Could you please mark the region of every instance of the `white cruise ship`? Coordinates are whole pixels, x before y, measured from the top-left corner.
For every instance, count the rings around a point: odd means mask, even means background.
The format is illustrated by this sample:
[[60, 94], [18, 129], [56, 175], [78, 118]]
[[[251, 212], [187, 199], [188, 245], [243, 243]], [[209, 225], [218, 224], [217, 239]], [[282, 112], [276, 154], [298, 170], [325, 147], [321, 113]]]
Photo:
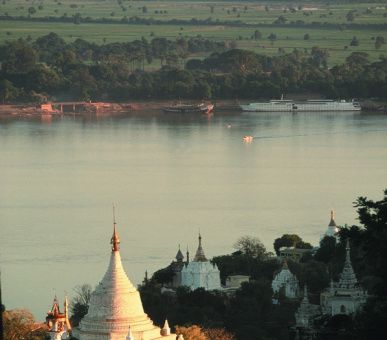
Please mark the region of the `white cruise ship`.
[[339, 101], [319, 99], [315, 99], [311, 100], [307, 100], [306, 102], [301, 102], [297, 103], [292, 100], [270, 100], [269, 102], [255, 103], [251, 103], [247, 105], [240, 105], [243, 111], [262, 112], [300, 112], [323, 111], [360, 111], [361, 107], [359, 103], [354, 101], [350, 101], [340, 100]]

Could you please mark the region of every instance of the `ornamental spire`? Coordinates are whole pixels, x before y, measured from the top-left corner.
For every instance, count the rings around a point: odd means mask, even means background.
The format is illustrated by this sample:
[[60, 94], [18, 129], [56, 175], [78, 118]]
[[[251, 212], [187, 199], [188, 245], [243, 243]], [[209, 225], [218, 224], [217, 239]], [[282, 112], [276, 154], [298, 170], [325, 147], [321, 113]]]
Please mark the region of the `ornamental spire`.
[[282, 270], [289, 270], [289, 268], [287, 262], [287, 257], [285, 254], [284, 258], [284, 262], [283, 265]]
[[170, 328], [168, 322], [168, 321], [166, 318], [164, 325], [164, 326], [161, 330], [161, 334], [162, 336], [166, 336], [171, 334], [170, 332]]
[[350, 256], [350, 247], [348, 239], [347, 238], [346, 247], [346, 257], [343, 270], [340, 277], [339, 284], [340, 288], [346, 288], [350, 289], [354, 287], [357, 283], [356, 275], [355, 274], [351, 263]]
[[331, 214], [331, 219], [329, 225], [330, 226], [336, 226], [336, 223], [334, 217], [334, 213], [335, 215], [333, 205], [332, 203]]
[[199, 230], [199, 244], [195, 257], [193, 261], [196, 262], [206, 262], [208, 261], [205, 256], [204, 251], [201, 244], [201, 235]]
[[112, 251], [118, 251], [119, 249], [120, 240], [116, 231], [116, 227], [115, 212], [115, 206], [113, 202], [113, 220], [114, 228], [113, 235], [112, 235], [110, 244], [112, 245]]

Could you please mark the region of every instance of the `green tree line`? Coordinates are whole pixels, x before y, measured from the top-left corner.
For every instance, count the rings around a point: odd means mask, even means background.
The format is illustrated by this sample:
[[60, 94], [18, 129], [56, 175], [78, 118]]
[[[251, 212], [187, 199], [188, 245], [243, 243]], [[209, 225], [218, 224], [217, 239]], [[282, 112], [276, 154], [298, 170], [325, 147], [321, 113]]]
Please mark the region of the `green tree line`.
[[[103, 17], [101, 18], [83, 17], [81, 13], [77, 13], [71, 16], [65, 14], [60, 17], [56, 16], [34, 17], [33, 15], [36, 11], [35, 7], [30, 7], [28, 16], [19, 16], [1, 15], [0, 20], [5, 21], [18, 21], [41, 22], [58, 22], [80, 24], [94, 23], [103, 24], [119, 24], [128, 25], [132, 24], [141, 25], [160, 25], [199, 26], [218, 25], [234, 27], [282, 27], [286, 26], [306, 28], [344, 29], [343, 28], [353, 29], [385, 30], [387, 26], [385, 23], [355, 23], [352, 11], [347, 14], [347, 20], [346, 24], [340, 23], [323, 22], [315, 21], [309, 23], [302, 20], [287, 20], [282, 16], [270, 23], [247, 23], [240, 19], [234, 20], [214, 20], [210, 17], [204, 19], [192, 18], [188, 20], [175, 18], [168, 20], [155, 19], [154, 17], [145, 18], [137, 16], [125, 17], [116, 20], [114, 16], [109, 18]], [[147, 6], [143, 6], [143, 13], [148, 13], [144, 10]]]
[[[329, 98], [377, 97], [387, 98], [387, 58], [381, 54], [378, 62], [369, 63], [368, 54], [363, 52], [353, 52], [342, 65], [337, 65], [328, 70], [327, 63], [330, 53], [317, 46], [312, 47], [309, 52], [295, 49], [290, 53], [281, 53], [277, 56], [265, 56], [250, 51], [237, 49], [231, 43], [228, 48], [222, 43], [216, 43], [200, 38], [193, 39], [179, 38], [173, 41], [162, 38], [154, 38], [149, 42], [144, 38], [132, 42], [97, 45], [78, 39], [72, 43], [67, 43], [54, 32], [33, 41], [18, 40], [0, 45], [0, 100], [4, 103], [11, 103], [17, 101], [33, 101], [46, 97], [50, 100], [82, 100], [122, 102], [139, 99], [210, 99], [277, 98], [284, 93], [318, 93]], [[198, 52], [213, 52], [210, 56], [204, 59], [192, 59], [192, 54]], [[158, 70], [151, 70], [150, 66], [156, 61], [160, 61]]]

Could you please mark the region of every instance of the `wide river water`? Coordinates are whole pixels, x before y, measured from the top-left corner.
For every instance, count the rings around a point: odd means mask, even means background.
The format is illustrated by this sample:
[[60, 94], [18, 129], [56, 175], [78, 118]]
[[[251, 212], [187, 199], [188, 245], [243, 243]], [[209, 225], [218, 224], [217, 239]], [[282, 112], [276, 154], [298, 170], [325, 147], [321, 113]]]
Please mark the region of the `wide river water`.
[[[361, 195], [378, 201], [387, 187], [387, 114], [378, 112], [314, 113], [252, 113], [230, 112], [199, 116], [153, 112], [124, 114], [0, 117], [0, 211], [1, 277], [2, 299], [7, 309], [27, 307], [34, 313], [36, 320], [43, 321], [56, 293], [62, 306], [66, 289], [70, 300], [74, 295], [74, 287], [86, 283], [95, 286], [102, 278], [108, 266], [110, 255], [110, 239], [113, 229], [113, 201], [124, 267], [133, 284], [140, 284], [147, 270], [149, 275], [173, 261], [180, 244], [184, 255], [188, 247], [192, 259], [197, 248], [199, 229], [207, 258], [234, 252], [233, 243], [242, 235], [258, 236], [269, 251], [273, 251], [273, 240], [285, 233], [295, 233], [315, 246], [328, 225], [333, 203], [337, 225], [357, 224], [357, 213], [352, 203]], [[243, 141], [245, 135], [255, 136], [251, 142]]]

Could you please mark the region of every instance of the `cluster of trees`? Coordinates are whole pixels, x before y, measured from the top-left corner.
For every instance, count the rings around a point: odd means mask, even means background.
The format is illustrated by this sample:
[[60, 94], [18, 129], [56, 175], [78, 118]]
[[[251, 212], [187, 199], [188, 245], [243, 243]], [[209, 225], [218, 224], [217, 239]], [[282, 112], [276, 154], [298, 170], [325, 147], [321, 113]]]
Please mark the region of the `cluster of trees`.
[[[327, 68], [329, 52], [317, 46], [312, 47], [311, 52], [296, 50], [271, 57], [240, 49], [227, 49], [224, 44], [211, 42], [205, 39], [190, 39], [180, 38], [173, 41], [162, 38], [155, 38], [149, 43], [145, 38], [128, 43], [114, 43], [100, 46], [78, 39], [73, 43], [67, 44], [53, 32], [32, 42], [21, 40], [0, 45], [0, 100], [4, 103], [10, 103], [14, 101], [41, 101], [45, 96], [52, 100], [89, 100], [98, 101], [105, 100], [123, 102], [136, 99], [194, 99], [275, 98], [284, 93], [295, 93], [316, 92], [331, 98], [376, 97], [385, 98], [387, 94], [387, 58], [381, 55], [378, 62], [370, 63], [366, 52], [353, 52], [343, 65], [337, 65], [330, 69]], [[145, 61], [150, 65], [155, 58], [161, 61], [161, 70], [145, 72]], [[209, 58], [186, 60], [191, 53], [213, 51]]]
[[33, 314], [26, 308], [18, 309], [14, 309], [7, 311], [2, 309], [2, 329], [1, 338], [7, 340], [15, 340], [19, 339], [34, 340], [45, 340], [49, 339], [47, 328], [40, 323], [36, 324]]

